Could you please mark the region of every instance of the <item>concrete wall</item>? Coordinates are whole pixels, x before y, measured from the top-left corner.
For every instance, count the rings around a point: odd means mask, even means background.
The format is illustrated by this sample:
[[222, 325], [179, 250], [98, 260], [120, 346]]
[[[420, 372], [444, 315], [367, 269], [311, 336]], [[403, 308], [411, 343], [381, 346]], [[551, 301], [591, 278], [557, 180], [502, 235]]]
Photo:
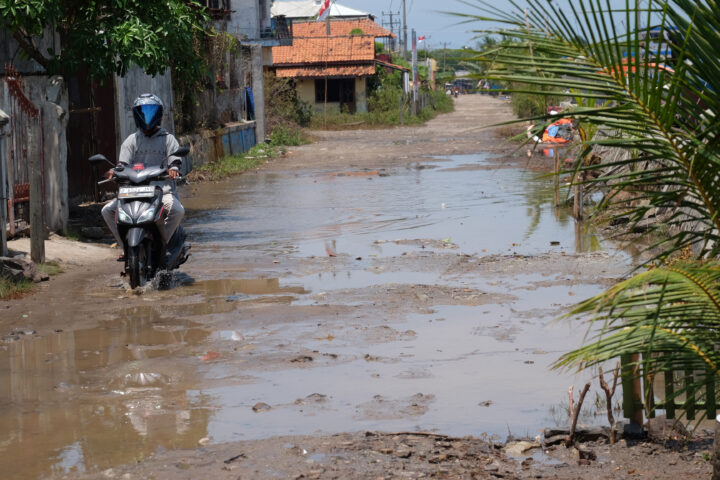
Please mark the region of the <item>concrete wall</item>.
[[117, 145], [116, 158], [119, 153], [121, 144], [128, 136], [137, 131], [131, 109], [135, 99], [142, 93], [153, 93], [159, 97], [164, 105], [164, 114], [162, 126], [171, 133], [175, 133], [174, 122], [174, 101], [170, 70], [168, 69], [165, 74], [153, 77], [147, 74], [137, 66], [133, 66], [124, 77], [115, 76], [116, 132]]
[[[187, 158], [191, 167], [197, 167], [206, 163], [210, 163], [226, 156], [244, 153], [257, 143], [255, 135], [255, 126], [254, 122], [231, 124], [221, 129], [182, 136], [178, 139], [181, 145], [188, 145], [191, 151]], [[183, 174], [187, 174], [187, 169]]]
[[[315, 79], [311, 78], [302, 78], [300, 79], [295, 79], [297, 93], [299, 98], [311, 104], [315, 112], [322, 113], [325, 107], [323, 102], [315, 102]], [[356, 113], [366, 113], [368, 108], [367, 103], [367, 78], [355, 78], [355, 89]], [[340, 102], [327, 102], [327, 113], [338, 113], [340, 110]]]
[[[231, 0], [231, 10], [233, 11], [228, 22], [228, 26], [227, 31], [240, 39], [256, 39], [260, 38], [261, 28], [270, 28], [271, 24], [270, 9], [271, 0]], [[263, 10], [259, 10], [262, 4]]]
[[[32, 103], [39, 108], [43, 144], [45, 185], [45, 224], [51, 230], [64, 230], [67, 226], [69, 212], [67, 176], [67, 152], [66, 129], [69, 116], [68, 96], [62, 77], [38, 76], [24, 77], [26, 94]], [[13, 101], [9, 95], [7, 84], [4, 80], [0, 80], [0, 109], [12, 115], [11, 105]], [[10, 160], [11, 140], [7, 135], [2, 143], [8, 164]], [[16, 129], [22, 127], [16, 124], [12, 127]], [[6, 133], [10, 135], [10, 129], [6, 127]], [[39, 137], [34, 141], [40, 141]]]

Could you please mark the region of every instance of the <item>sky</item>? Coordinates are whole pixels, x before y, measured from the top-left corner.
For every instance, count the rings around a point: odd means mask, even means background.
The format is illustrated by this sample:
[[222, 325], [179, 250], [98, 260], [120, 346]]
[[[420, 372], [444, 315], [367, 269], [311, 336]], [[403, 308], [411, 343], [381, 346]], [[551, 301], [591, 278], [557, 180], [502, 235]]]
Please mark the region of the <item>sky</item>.
[[[478, 35], [472, 31], [486, 29], [499, 26], [478, 22], [459, 24], [460, 18], [449, 15], [441, 12], [455, 12], [482, 15], [474, 0], [468, 0], [464, 2], [459, 0], [405, 0], [408, 26], [408, 45], [411, 41], [411, 28], [415, 29], [418, 37], [426, 35], [425, 44], [420, 46], [429, 50], [443, 48], [446, 41], [448, 48], [460, 48], [464, 46], [473, 47], [477, 39], [472, 39]], [[381, 14], [385, 12], [402, 13], [402, 0], [336, 0], [338, 4], [372, 13], [376, 18], [376, 22], [382, 25], [383, 20], [388, 23], [390, 18]], [[513, 8], [509, 0], [488, 0], [495, 7], [509, 11]], [[621, 8], [625, 6], [625, 0], [610, 0], [611, 8]], [[567, 0], [555, 0], [554, 5], [561, 8], [566, 4]], [[523, 5], [524, 1], [518, 0], [518, 4]], [[635, 0], [630, 0], [632, 5]]]
[[[433, 0], [405, 0], [408, 26], [408, 44], [411, 40], [411, 28], [415, 29], [418, 37], [426, 35], [424, 48], [430, 49], [443, 48], [443, 43], [447, 42], [447, 48], [459, 48], [465, 45], [470, 46], [474, 45], [472, 29], [483, 28], [478, 24], [472, 24], [458, 25], [458, 18], [441, 13], [441, 11], [453, 11], [467, 13], [479, 13], [476, 9], [454, 0], [441, 1]], [[371, 13], [376, 17], [376, 22], [380, 24], [384, 21], [389, 23], [389, 17], [383, 16], [382, 12], [402, 13], [402, 0], [336, 0], [339, 4]], [[393, 22], [398, 17], [393, 16]]]

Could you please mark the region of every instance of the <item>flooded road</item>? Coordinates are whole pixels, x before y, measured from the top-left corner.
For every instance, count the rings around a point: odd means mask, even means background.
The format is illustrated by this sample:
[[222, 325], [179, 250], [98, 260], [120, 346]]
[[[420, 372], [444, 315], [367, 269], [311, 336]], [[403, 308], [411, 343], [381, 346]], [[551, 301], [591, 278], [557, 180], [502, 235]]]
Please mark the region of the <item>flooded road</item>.
[[[446, 151], [453, 140], [436, 139], [437, 148], [382, 143], [384, 136], [362, 139], [349, 132], [345, 137], [347, 160], [316, 160], [333, 145], [323, 141], [296, 149], [285, 164], [279, 159], [271, 167], [220, 183], [192, 185], [182, 192], [193, 255], [170, 290], [128, 294], [109, 273], [89, 283], [68, 286], [67, 299], [50, 307], [38, 299], [15, 303], [6, 309], [27, 331], [9, 331], [0, 348], [0, 470], [15, 478], [61, 477], [82, 472], [97, 472], [168, 450], [283, 435], [362, 431], [436, 431], [453, 435], [535, 436], [540, 428], [566, 421], [560, 405], [567, 402], [567, 387], [586, 382], [586, 377], [548, 370], [559, 355], [580, 344], [586, 331], [572, 324], [552, 321], [568, 306], [603, 289], [627, 271], [631, 261], [590, 229], [575, 224], [568, 210], [555, 208], [553, 182], [503, 156], [484, 139], [468, 141], [459, 152]], [[378, 160], [370, 144], [397, 159]], [[65, 323], [68, 317], [83, 318], [83, 324]], [[454, 115], [472, 115], [464, 109]]]

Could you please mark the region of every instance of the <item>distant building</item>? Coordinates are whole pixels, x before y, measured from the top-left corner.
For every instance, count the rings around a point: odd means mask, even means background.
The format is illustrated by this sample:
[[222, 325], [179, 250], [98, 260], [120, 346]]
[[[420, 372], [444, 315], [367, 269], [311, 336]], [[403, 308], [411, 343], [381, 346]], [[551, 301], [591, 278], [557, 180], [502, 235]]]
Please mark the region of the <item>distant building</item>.
[[327, 34], [327, 26], [325, 22], [293, 22], [293, 46], [273, 47], [274, 68], [277, 76], [294, 79], [298, 96], [313, 105], [316, 111], [321, 111], [326, 104], [329, 110], [355, 112], [367, 112], [367, 78], [375, 74], [378, 65], [403, 71], [408, 70], [375, 57], [375, 38], [391, 37], [392, 33], [368, 18], [352, 20], [340, 20], [334, 19], [330, 21], [330, 35]]
[[[316, 18], [322, 4], [322, 0], [277, 0], [272, 4], [271, 11], [272, 17], [283, 16], [289, 19], [297, 20], [302, 19], [311, 19]], [[329, 17], [337, 19], [367, 19], [374, 20], [374, 16], [369, 13], [358, 10], [335, 3], [331, 3]]]

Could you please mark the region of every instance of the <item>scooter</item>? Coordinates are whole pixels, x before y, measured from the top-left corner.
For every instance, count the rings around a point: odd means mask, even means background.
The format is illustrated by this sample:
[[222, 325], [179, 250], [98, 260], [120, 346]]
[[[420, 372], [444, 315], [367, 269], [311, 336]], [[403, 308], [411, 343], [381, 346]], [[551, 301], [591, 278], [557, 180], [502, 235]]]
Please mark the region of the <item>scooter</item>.
[[[163, 241], [160, 232], [164, 225], [163, 205], [162, 201], [163, 191], [161, 186], [153, 183], [167, 179], [168, 168], [164, 167], [154, 167], [146, 168], [137, 164], [132, 167], [114, 166], [112, 177], [98, 182], [100, 184], [115, 181], [118, 185], [116, 220], [120, 235], [124, 240], [125, 269], [123, 274], [129, 276], [129, 286], [133, 289], [152, 281], [158, 272], [175, 270], [188, 259], [190, 246], [186, 241], [186, 237], [183, 227], [179, 226], [166, 245]], [[88, 158], [91, 163], [111, 162], [101, 153]], [[188, 147], [181, 147], [169, 156], [186, 156], [189, 152]]]

